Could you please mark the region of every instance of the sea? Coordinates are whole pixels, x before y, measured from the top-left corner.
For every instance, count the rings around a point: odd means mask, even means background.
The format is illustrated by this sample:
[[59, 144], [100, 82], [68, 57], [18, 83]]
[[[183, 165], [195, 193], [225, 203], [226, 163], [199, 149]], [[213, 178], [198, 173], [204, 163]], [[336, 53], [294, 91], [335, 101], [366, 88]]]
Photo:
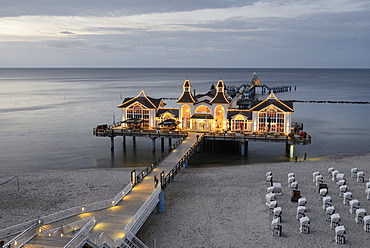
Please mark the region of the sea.
[[[292, 85], [292, 91], [276, 93], [277, 97], [282, 100], [327, 101], [370, 101], [370, 69], [277, 69], [255, 68], [75, 68], [50, 68], [42, 69], [9, 68], [0, 70], [0, 171], [6, 172], [94, 168], [140, 167], [149, 165], [152, 161], [160, 156], [161, 150], [158, 141], [156, 152], [152, 152], [150, 138], [137, 138], [135, 147], [129, 136], [124, 148], [121, 137], [116, 137], [114, 153], [110, 149], [110, 138], [93, 136], [92, 129], [99, 124], [111, 123], [121, 119], [121, 110], [117, 107], [125, 97], [135, 97], [142, 89], [150, 96], [156, 98], [178, 98], [181, 94], [184, 80], [189, 79], [197, 93], [205, 92], [221, 78], [227, 85], [239, 85], [249, 82], [254, 72], [265, 85], [272, 86]], [[370, 153], [370, 104], [294, 103], [293, 121], [304, 123], [304, 129], [312, 138], [312, 144], [303, 146], [295, 146], [295, 153], [301, 160], [306, 152], [308, 159], [317, 159], [337, 154]], [[189, 166], [198, 167], [245, 165], [259, 163], [272, 163], [291, 160], [285, 156], [285, 144], [249, 142], [248, 154], [241, 157], [237, 148], [221, 149], [196, 154], [190, 162]], [[173, 100], [165, 100], [168, 107], [175, 107], [177, 103]], [[268, 96], [261, 94], [260, 100]]]

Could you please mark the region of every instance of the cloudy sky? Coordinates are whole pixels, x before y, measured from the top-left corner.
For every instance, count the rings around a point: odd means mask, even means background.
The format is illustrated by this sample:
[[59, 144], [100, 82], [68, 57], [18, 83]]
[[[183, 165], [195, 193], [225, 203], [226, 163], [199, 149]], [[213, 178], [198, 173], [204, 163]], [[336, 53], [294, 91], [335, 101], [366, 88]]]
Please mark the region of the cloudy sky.
[[0, 0], [0, 67], [253, 67], [309, 67], [370, 68], [370, 0], [189, 0], [185, 1], [171, 0]]

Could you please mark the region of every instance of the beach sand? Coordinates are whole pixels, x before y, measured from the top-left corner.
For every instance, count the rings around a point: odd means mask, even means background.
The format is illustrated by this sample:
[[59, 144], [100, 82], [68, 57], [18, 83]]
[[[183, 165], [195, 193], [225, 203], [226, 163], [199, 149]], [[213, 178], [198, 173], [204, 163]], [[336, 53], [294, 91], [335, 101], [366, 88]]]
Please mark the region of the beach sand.
[[16, 179], [0, 187], [0, 229], [27, 221], [35, 219], [39, 217], [54, 213], [58, 211], [85, 204], [111, 199], [130, 182], [130, 174], [131, 168], [123, 169], [91, 169], [69, 170], [46, 170], [34, 172], [1, 173], [0, 182], [4, 182], [14, 176], [18, 175], [19, 179], [19, 192]]
[[[260, 164], [211, 168], [188, 168], [180, 173], [165, 191], [165, 213], [160, 214], [153, 212], [137, 235], [142, 241], [150, 247], [180, 247], [328, 247], [338, 247], [334, 240], [335, 232], [325, 220], [326, 215], [319, 200], [318, 190], [312, 182], [312, 172], [319, 171], [324, 177], [324, 183], [328, 183], [329, 191], [328, 195], [332, 197], [336, 212], [341, 215], [340, 223], [346, 227], [346, 247], [367, 247], [370, 243], [370, 233], [366, 233], [363, 229], [363, 225], [356, 224], [354, 215], [349, 212], [349, 206], [344, 206], [339, 195], [339, 187], [332, 181], [327, 172], [328, 168], [333, 167], [345, 174], [349, 191], [353, 192], [353, 199], [357, 198], [360, 202], [360, 207], [365, 208], [370, 215], [370, 201], [366, 201], [365, 183], [358, 183], [355, 179], [350, 177], [350, 168], [355, 167], [365, 172], [365, 181], [369, 181], [370, 169], [369, 163], [370, 155], [363, 155], [349, 156], [338, 155], [324, 160], [299, 162]], [[282, 237], [273, 237], [270, 226], [272, 218], [269, 214], [265, 201], [266, 190], [265, 175], [270, 170], [273, 174], [274, 182], [281, 182], [283, 191], [282, 196], [277, 196], [278, 206], [282, 207]], [[311, 219], [310, 234], [303, 234], [299, 232], [299, 222], [296, 218], [296, 211], [297, 203], [290, 201], [292, 190], [288, 187], [287, 176], [290, 172], [294, 172], [303, 197], [307, 199], [307, 216]]]
[[[345, 225], [347, 232], [347, 247], [366, 247], [370, 242], [370, 233], [364, 232], [363, 225], [355, 224], [354, 215], [349, 213], [349, 207], [343, 205], [337, 186], [328, 175], [327, 168], [333, 167], [346, 175], [348, 188], [360, 202], [360, 207], [365, 208], [370, 214], [370, 201], [366, 201], [365, 183], [358, 183], [355, 179], [350, 177], [350, 168], [356, 167], [365, 172], [365, 181], [369, 181], [370, 169], [370, 154], [360, 154], [352, 156], [337, 155], [324, 160], [300, 162], [257, 164], [211, 168], [193, 168], [183, 169], [165, 191], [165, 214], [152, 213], [137, 235], [148, 247], [169, 247], [334, 247], [338, 247], [334, 240], [334, 231], [325, 220], [325, 214], [315, 186], [312, 181], [312, 172], [319, 171], [324, 177], [324, 183], [328, 184], [329, 192], [337, 211], [341, 216], [341, 224]], [[16, 224], [71, 207], [112, 198], [129, 183], [131, 167], [126, 169], [95, 169], [17, 173], [20, 179], [20, 189], [18, 193], [16, 183], [12, 182], [5, 187], [0, 187], [0, 228]], [[273, 173], [274, 182], [282, 182], [283, 195], [277, 197], [278, 204], [282, 209], [282, 237], [273, 237], [270, 227], [272, 218], [269, 214], [265, 202], [266, 188], [265, 175], [269, 170]], [[297, 203], [290, 202], [291, 190], [287, 182], [287, 175], [290, 171], [294, 173], [303, 197], [307, 198], [307, 215], [311, 221], [310, 234], [300, 234], [299, 229], [299, 222], [296, 218]], [[15, 173], [2, 173], [1, 183]]]

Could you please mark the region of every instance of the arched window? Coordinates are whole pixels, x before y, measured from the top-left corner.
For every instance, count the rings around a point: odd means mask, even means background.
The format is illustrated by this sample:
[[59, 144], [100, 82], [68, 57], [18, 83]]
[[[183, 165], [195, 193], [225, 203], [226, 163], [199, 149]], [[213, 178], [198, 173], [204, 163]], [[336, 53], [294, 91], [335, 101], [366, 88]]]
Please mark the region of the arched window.
[[237, 115], [235, 119], [234, 120], [234, 130], [241, 130], [239, 131], [245, 130], [245, 125], [246, 121], [244, 117], [241, 115]]
[[190, 107], [189, 105], [183, 105], [181, 109], [182, 123], [182, 128], [185, 129], [189, 129], [190, 127], [190, 118], [191, 114]]
[[147, 126], [149, 122], [149, 110], [145, 108], [140, 104], [138, 103], [136, 103], [128, 108], [127, 109], [127, 119], [135, 118], [139, 119], [144, 120], [144, 126]]
[[211, 113], [210, 108], [209, 108], [206, 106], [202, 105], [198, 107], [195, 112], [198, 113]]
[[216, 105], [215, 111], [215, 115], [214, 113], [215, 119], [216, 130], [217, 129], [224, 129], [224, 107], [220, 105], [218, 105], [217, 107]]
[[260, 112], [259, 113], [259, 131], [262, 132], [276, 132], [283, 133], [284, 131], [284, 120], [285, 122], [284, 112], [278, 109], [273, 107], [270, 107]]

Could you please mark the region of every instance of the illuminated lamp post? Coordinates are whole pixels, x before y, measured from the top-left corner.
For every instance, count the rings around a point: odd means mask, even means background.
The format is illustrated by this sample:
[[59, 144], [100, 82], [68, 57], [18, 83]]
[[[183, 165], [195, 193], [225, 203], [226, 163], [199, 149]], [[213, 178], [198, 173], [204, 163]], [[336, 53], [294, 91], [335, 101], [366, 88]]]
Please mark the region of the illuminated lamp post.
[[131, 173], [131, 182], [134, 187], [137, 183], [136, 171], [134, 170], [132, 170]]

